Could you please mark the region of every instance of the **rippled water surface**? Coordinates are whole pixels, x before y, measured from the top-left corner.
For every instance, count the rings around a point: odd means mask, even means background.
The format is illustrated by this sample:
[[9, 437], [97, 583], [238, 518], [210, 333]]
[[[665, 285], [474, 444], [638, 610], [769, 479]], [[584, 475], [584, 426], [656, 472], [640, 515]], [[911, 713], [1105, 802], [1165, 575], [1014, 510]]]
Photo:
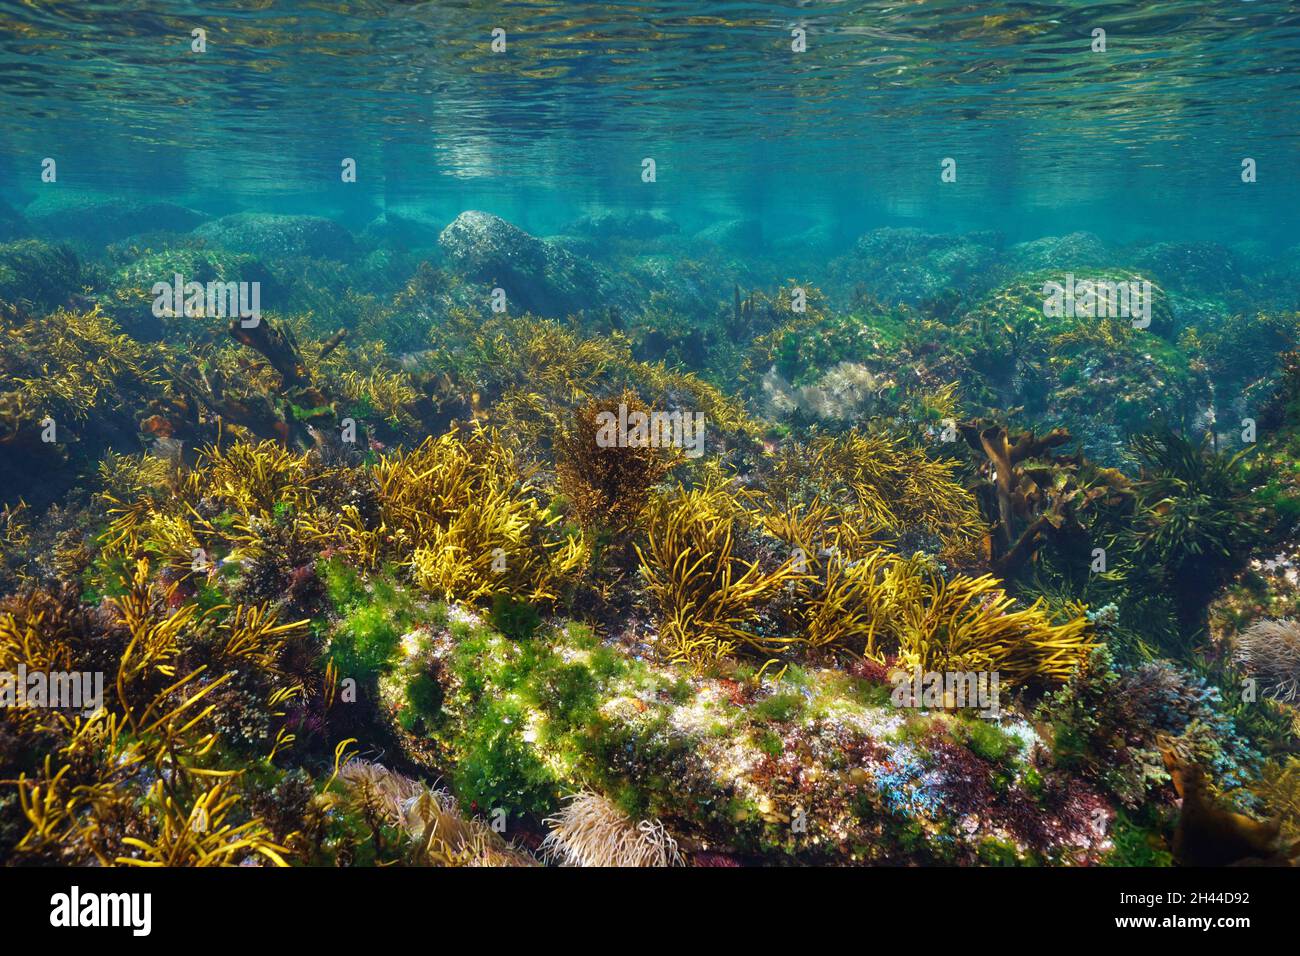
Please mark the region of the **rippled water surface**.
[[[1271, 230], [1294, 211], [1300, 93], [1300, 10], [1281, 2], [1037, 3], [878, 2], [788, 3], [300, 2], [84, 2], [0, 3], [0, 170], [19, 191], [34, 180], [42, 156], [61, 156], [64, 183], [76, 187], [205, 196], [273, 193], [338, 204], [417, 198], [453, 208], [476, 204], [560, 220], [579, 204], [625, 202], [680, 208], [726, 202], [760, 215], [791, 209], [875, 219], [911, 219], [1040, 234], [1080, 225], [1112, 232], [1179, 227], [1220, 235]], [[359, 189], [343, 195], [336, 184], [340, 156], [359, 160]], [[957, 188], [942, 189], [938, 163], [947, 156], [958, 161]], [[1243, 191], [1239, 174], [1243, 156], [1257, 160], [1260, 182]], [[646, 156], [658, 164], [658, 182], [648, 188], [639, 177]], [[191, 30], [206, 29], [207, 51], [191, 51]], [[490, 50], [493, 28], [506, 30], [505, 53]], [[793, 30], [806, 30], [807, 50], [793, 52]], [[1106, 30], [1106, 52], [1091, 50], [1096, 28]]]
[[[1198, 867], [1282, 867], [1300, 851], [1300, 0], [643, 2], [245, 0], [0, 0], [0, 869], [37, 866], [247, 866], [678, 865]], [[1071, 926], [1181, 911], [1255, 918], [1235, 877], [1163, 911], [1108, 895], [1071, 912]], [[357, 898], [353, 879], [323, 921], [329, 934], [393, 902]], [[157, 912], [175, 926], [193, 909], [163, 876]], [[996, 902], [945, 883], [945, 898], [985, 918]]]

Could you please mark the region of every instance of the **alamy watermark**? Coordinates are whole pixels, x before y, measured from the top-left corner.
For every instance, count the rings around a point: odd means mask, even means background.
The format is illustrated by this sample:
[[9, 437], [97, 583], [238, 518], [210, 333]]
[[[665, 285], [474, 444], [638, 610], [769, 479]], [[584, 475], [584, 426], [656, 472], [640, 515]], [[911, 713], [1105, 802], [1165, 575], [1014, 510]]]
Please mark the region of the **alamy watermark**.
[[981, 717], [994, 718], [1000, 716], [999, 699], [999, 672], [926, 672], [918, 665], [912, 672], [898, 670], [893, 676], [892, 704], [898, 708], [977, 709]]
[[77, 709], [87, 716], [99, 710], [103, 704], [104, 673], [100, 672], [28, 671], [25, 664], [18, 664], [17, 674], [0, 670], [0, 707], [11, 708], [33, 707], [59, 709]]
[[50, 925], [56, 928], [107, 927], [129, 927], [135, 937], [151, 935], [152, 894], [147, 892], [117, 893], [81, 892], [79, 886], [73, 885], [68, 893], [56, 893], [51, 898]]
[[683, 447], [688, 458], [699, 458], [704, 452], [705, 414], [700, 412], [629, 410], [627, 403], [620, 403], [617, 411], [600, 411], [596, 417], [598, 425], [596, 443], [600, 448]]
[[1067, 273], [1063, 283], [1048, 280], [1041, 288], [1044, 296], [1043, 311], [1045, 316], [1055, 318], [1133, 318], [1133, 328], [1144, 329], [1151, 324], [1153, 288], [1149, 280], [1112, 281], [1108, 280], [1076, 279], [1072, 273]]
[[205, 284], [195, 281], [186, 282], [180, 273], [175, 273], [173, 283], [159, 282], [152, 287], [154, 298], [152, 309], [155, 318], [174, 317], [182, 315], [193, 318], [239, 318], [242, 328], [254, 328], [260, 323], [260, 282], [209, 281]]

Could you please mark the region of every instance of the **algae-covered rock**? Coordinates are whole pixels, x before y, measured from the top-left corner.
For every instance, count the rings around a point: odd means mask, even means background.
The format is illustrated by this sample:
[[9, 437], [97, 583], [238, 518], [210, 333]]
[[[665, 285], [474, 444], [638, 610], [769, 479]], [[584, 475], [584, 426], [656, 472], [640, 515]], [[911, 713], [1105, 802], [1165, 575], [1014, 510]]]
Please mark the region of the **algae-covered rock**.
[[568, 225], [564, 231], [599, 238], [646, 239], [677, 233], [681, 227], [662, 212], [642, 210], [603, 210], [579, 218]]
[[624, 645], [600, 641], [583, 625], [557, 623], [523, 642], [506, 638], [463, 609], [452, 608], [448, 624], [424, 628], [403, 638], [401, 660], [383, 685], [384, 704], [409, 759], [441, 762], [462, 802], [521, 822], [559, 811], [565, 794], [595, 791], [625, 818], [658, 820], [691, 862], [810, 863], [975, 861], [986, 840], [1003, 839], [1017, 861], [1098, 852], [1106, 818], [1101, 801], [1085, 786], [1068, 793], [1055, 779], [1044, 786], [1032, 762], [1038, 742], [1031, 727], [1007, 714], [999, 723], [939, 710], [928, 714], [894, 705], [884, 669], [865, 677], [830, 669], [799, 671], [781, 681], [755, 680], [751, 673], [688, 678], [669, 667], [646, 662]]
[[764, 241], [764, 230], [760, 220], [749, 218], [736, 218], [723, 220], [706, 227], [695, 234], [694, 240], [742, 252], [752, 252], [761, 247]]
[[774, 252], [796, 254], [825, 252], [834, 248], [841, 240], [832, 223], [818, 222], [801, 229], [790, 231], [779, 231], [769, 235], [769, 246]]
[[[152, 310], [154, 284], [162, 282], [173, 284], [178, 274], [185, 283], [234, 282], [259, 283], [259, 304], [269, 308], [281, 298], [282, 287], [271, 271], [257, 258], [251, 255], [192, 243], [156, 250], [146, 250], [109, 276], [107, 293], [100, 297], [105, 307], [133, 334], [161, 331]], [[180, 320], [179, 329], [186, 329], [186, 323], [197, 330], [205, 319]], [[212, 318], [208, 326], [220, 321]]]
[[737, 281], [744, 283], [748, 274], [732, 260], [721, 254], [705, 250], [700, 255], [684, 256], [679, 250], [671, 249], [636, 256], [620, 263], [620, 277], [643, 291], [641, 300], [648, 304], [651, 317], [666, 313], [674, 313], [695, 324], [699, 324], [699, 310], [702, 304], [731, 298]]
[[1262, 307], [1277, 309], [1295, 309], [1300, 302], [1300, 244], [1279, 250], [1275, 247], [1270, 247], [1265, 250], [1249, 249], [1242, 255], [1243, 268], [1254, 280], [1251, 291]]
[[1203, 295], [1219, 295], [1243, 288], [1245, 281], [1241, 262], [1233, 251], [1218, 243], [1206, 242], [1158, 242], [1137, 249], [1132, 256], [1135, 265], [1150, 273], [1171, 289]]
[[506, 291], [507, 299], [519, 308], [545, 315], [560, 315], [597, 305], [600, 298], [601, 277], [593, 265], [569, 252], [560, 244], [537, 238], [492, 214], [471, 210], [460, 214], [439, 236], [439, 245], [453, 267], [470, 280], [498, 285]]
[[[1099, 269], [1075, 275], [1076, 301], [1061, 300], [1063, 315], [1048, 306], [1049, 289], [1068, 283], [1064, 272], [1049, 271], [1024, 275], [990, 292], [963, 316], [952, 344], [963, 357], [955, 369], [970, 394], [981, 394], [989, 407], [1022, 408], [1035, 420], [1052, 425], [1066, 424], [1090, 455], [1112, 464], [1127, 435], [1156, 428], [1190, 424], [1210, 393], [1204, 366], [1197, 366], [1174, 339], [1176, 328], [1167, 293], [1158, 284], [1132, 271]], [[1130, 309], [1131, 315], [1107, 314], [1096, 302], [1086, 314], [1078, 282], [1136, 283], [1137, 287], [1149, 290], [1150, 315]]]
[[48, 308], [63, 304], [82, 287], [81, 269], [77, 255], [65, 245], [56, 245], [42, 240], [30, 239], [0, 245], [0, 300], [13, 303], [25, 301], [39, 308]]
[[231, 215], [207, 222], [194, 231], [195, 235], [228, 249], [253, 255], [272, 262], [284, 257], [343, 258], [351, 254], [354, 242], [350, 233], [332, 220], [316, 216], [245, 212]]
[[[617, 250], [616, 245], [605, 239], [600, 239], [590, 235], [564, 232], [560, 234], [545, 237], [543, 241], [553, 247], [579, 258], [594, 261], [614, 255]], [[638, 261], [640, 257], [630, 259], [619, 258], [620, 266]]]
[[1008, 263], [1015, 271], [1020, 272], [1113, 264], [1114, 256], [1109, 247], [1097, 236], [1089, 232], [1079, 231], [1060, 236], [1048, 236], [1014, 244], [1008, 251]]
[[94, 244], [104, 244], [133, 234], [161, 230], [183, 232], [192, 229], [206, 218], [202, 213], [175, 203], [117, 198], [67, 191], [52, 186], [41, 190], [37, 196], [22, 212], [35, 234], [54, 238], [71, 239]]
[[405, 286], [419, 264], [419, 259], [407, 251], [409, 247], [404, 244], [395, 246], [383, 245], [368, 252], [360, 259], [355, 269], [357, 287], [362, 289], [389, 290], [399, 289]]
[[386, 210], [366, 225], [360, 236], [363, 241], [385, 248], [402, 250], [432, 248], [436, 246], [441, 225], [425, 216], [413, 213], [401, 213], [391, 210]]
[[843, 290], [842, 298], [859, 286], [886, 304], [903, 303], [915, 305], [933, 299], [946, 290], [956, 288], [969, 293], [989, 288], [998, 279], [996, 238], [988, 235], [956, 236], [931, 234], [912, 227], [886, 227], [864, 234], [849, 253], [833, 261], [828, 269], [832, 279]]

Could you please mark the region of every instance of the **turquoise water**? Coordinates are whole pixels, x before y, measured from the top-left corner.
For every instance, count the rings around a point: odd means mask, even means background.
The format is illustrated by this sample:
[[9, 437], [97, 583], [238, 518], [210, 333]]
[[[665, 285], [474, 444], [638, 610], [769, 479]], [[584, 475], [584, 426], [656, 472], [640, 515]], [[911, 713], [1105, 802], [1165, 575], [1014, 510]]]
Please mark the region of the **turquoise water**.
[[[911, 224], [938, 231], [994, 228], [1015, 239], [1087, 229], [1119, 242], [1171, 236], [1285, 242], [1295, 217], [1300, 54], [1300, 16], [1289, 3], [802, 3], [182, 3], [0, 3], [0, 180], [5, 197], [24, 199], [40, 188], [40, 160], [52, 155], [65, 188], [172, 199], [216, 213], [233, 207], [323, 212], [362, 222], [384, 207], [419, 206], [446, 220], [467, 207], [489, 210], [543, 234], [593, 206], [663, 208], [691, 225], [730, 215], [756, 217], [773, 236], [821, 219], [848, 238], [881, 224]], [[357, 183], [339, 181], [343, 157], [358, 161]], [[1244, 157], [1257, 161], [1258, 182], [1240, 182]], [[957, 182], [940, 182], [942, 159], [956, 159]], [[641, 162], [656, 160], [657, 182], [641, 182]], [[206, 29], [206, 52], [191, 50], [194, 28]], [[505, 30], [505, 52], [491, 51], [493, 28]], [[794, 29], [806, 29], [806, 51], [793, 52]], [[1097, 27], [1106, 30], [1106, 52], [1091, 50]]]
[[[1300, 851], [1300, 209], [1300, 10], [1290, 3], [627, 2], [0, 2], [0, 865], [231, 865], [1060, 865], [1285, 864]], [[66, 692], [11, 712], [9, 673]], [[67, 695], [67, 674], [101, 677], [97, 702]]]

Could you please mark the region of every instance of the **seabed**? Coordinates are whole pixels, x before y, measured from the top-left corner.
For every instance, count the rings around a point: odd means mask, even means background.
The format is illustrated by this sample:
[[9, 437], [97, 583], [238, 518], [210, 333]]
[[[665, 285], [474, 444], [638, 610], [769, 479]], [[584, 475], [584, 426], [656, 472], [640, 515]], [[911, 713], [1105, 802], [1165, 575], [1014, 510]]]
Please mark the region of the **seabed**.
[[[1294, 179], [1275, 145], [1215, 141], [1189, 153], [1160, 109], [1113, 127], [1118, 149], [1166, 149], [1158, 174], [1184, 191], [1077, 227], [1078, 206], [1011, 208], [981, 188], [1039, 163], [1034, 144], [1018, 167], [988, 137], [993, 91], [963, 92], [944, 63], [903, 58], [935, 82], [866, 56], [893, 36], [946, 36], [956, 52], [1007, 37], [1057, 51], [1079, 70], [1131, 68], [1142, 18], [1110, 25], [1115, 59], [1103, 65], [1077, 19], [1028, 8], [993, 21], [937, 5], [945, 29], [906, 11], [846, 65], [847, 44], [864, 43], [850, 11], [825, 16], [773, 70], [743, 70], [771, 22], [671, 23], [716, 86], [717, 108], [659, 99], [675, 68], [612, 117], [680, 122], [682, 136], [657, 152], [627, 129], [577, 121], [563, 134], [545, 104], [589, 104], [582, 74], [535, 51], [577, 29], [552, 19], [536, 38], [505, 20], [500, 60], [482, 11], [445, 11], [451, 55], [403, 63], [449, 105], [420, 124], [356, 40], [367, 16], [397, 32], [438, 5], [361, 6], [318, 20], [247, 10], [190, 51], [189, 20], [117, 18], [101, 52], [121, 131], [56, 110], [60, 125], [114, 145], [91, 153], [53, 134], [54, 115], [20, 105], [19, 66], [50, 68], [50, 51], [96, 50], [83, 28], [0, 4], [0, 95], [14, 123], [0, 210], [0, 863], [16, 867], [1062, 866], [1294, 865], [1300, 846], [1300, 251], [1286, 222]], [[188, 59], [192, 89], [222, 89], [235, 78], [337, 119], [337, 129], [285, 143], [283, 183], [255, 163], [293, 125], [259, 130], [215, 179], [205, 149], [161, 150], [144, 133], [179, 108], [130, 57]], [[843, 169], [868, 118], [876, 90], [917, 126], [896, 162], [871, 165], [881, 194], [861, 203]], [[824, 146], [791, 147], [768, 97], [804, 84], [830, 112]], [[635, 90], [617, 17], [592, 22], [611, 92]], [[1085, 135], [1068, 166], [1088, 201], [1156, 180], [1107, 180]], [[1265, 3], [1248, 22], [1263, 53], [1284, 64], [1296, 42]], [[998, 107], [1056, 118], [1025, 72]], [[968, 107], [971, 136], [943, 152], [922, 128], [951, 132], [951, 102]], [[1254, 72], [1229, 105], [1293, 103]], [[780, 207], [794, 169], [816, 199], [796, 215]], [[207, 106], [217, 135], [244, 121], [238, 108]], [[407, 135], [441, 144], [424, 178]], [[1161, 29], [1141, 37], [1164, 56], [1179, 40]], [[511, 137], [475, 124], [512, 116]], [[263, 70], [292, 48], [298, 67]], [[314, 70], [341, 90], [322, 100]], [[676, 57], [661, 37], [644, 57]]]

